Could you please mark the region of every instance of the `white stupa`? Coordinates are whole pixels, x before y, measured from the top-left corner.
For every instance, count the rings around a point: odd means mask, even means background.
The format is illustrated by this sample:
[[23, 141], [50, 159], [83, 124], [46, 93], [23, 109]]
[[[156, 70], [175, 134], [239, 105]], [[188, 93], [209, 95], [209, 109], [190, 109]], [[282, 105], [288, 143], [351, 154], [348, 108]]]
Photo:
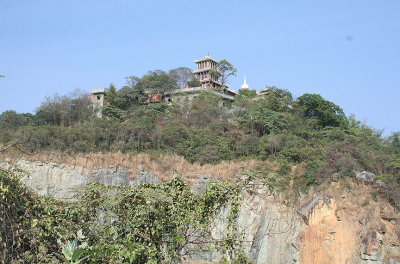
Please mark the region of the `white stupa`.
[[250, 89], [247, 83], [246, 76], [244, 77], [244, 81], [240, 89], [241, 90], [249, 90]]

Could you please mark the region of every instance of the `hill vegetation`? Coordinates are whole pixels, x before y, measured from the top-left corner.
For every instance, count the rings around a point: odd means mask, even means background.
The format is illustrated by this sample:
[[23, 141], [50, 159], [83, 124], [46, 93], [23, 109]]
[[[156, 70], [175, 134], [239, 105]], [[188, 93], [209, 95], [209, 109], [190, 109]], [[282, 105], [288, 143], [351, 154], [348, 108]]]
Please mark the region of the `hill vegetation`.
[[[0, 170], [0, 263], [131, 263], [180, 263], [181, 259], [187, 257], [196, 252], [216, 250], [223, 252], [235, 263], [246, 263], [241, 254], [240, 245], [234, 231], [234, 224], [238, 211], [238, 187], [228, 183], [217, 182], [209, 184], [207, 192], [197, 195], [193, 194], [187, 184], [181, 179], [176, 179], [160, 184], [144, 184], [133, 187], [114, 187], [91, 184], [84, 190], [79, 202], [61, 202], [48, 197], [38, 196], [21, 183], [17, 172]], [[228, 226], [230, 231], [225, 239], [217, 240], [210, 237], [212, 220], [222, 207], [229, 203], [231, 207]]]
[[[118, 153], [165, 157], [169, 155], [185, 157], [186, 161], [199, 165], [218, 164], [239, 163], [251, 163], [251, 170], [243, 171], [250, 179], [258, 178], [272, 191], [286, 195], [292, 200], [311, 186], [318, 185], [328, 180], [339, 180], [346, 177], [354, 177], [356, 171], [371, 171], [386, 183], [383, 195], [396, 205], [400, 202], [398, 195], [400, 180], [400, 132], [383, 139], [381, 132], [367, 126], [352, 116], [347, 117], [339, 106], [316, 94], [305, 94], [296, 99], [286, 90], [270, 86], [262, 96], [253, 91], [242, 90], [233, 103], [222, 106], [220, 97], [212, 93], [202, 92], [192, 100], [178, 104], [146, 104], [147, 93], [163, 93], [186, 84], [193, 87], [198, 85], [187, 68], [178, 68], [169, 72], [153, 71], [141, 77], [129, 77], [127, 85], [118, 90], [112, 84], [105, 100], [109, 103], [103, 110], [104, 119], [94, 117], [88, 95], [77, 92], [64, 96], [57, 95], [45, 99], [34, 114], [20, 114], [11, 110], [0, 114], [0, 143], [4, 150], [13, 146], [28, 154], [48, 152], [67, 153], [74, 157], [86, 153]], [[241, 254], [233, 223], [237, 213], [239, 186], [232, 181], [212, 183], [204, 194], [193, 195], [188, 185], [182, 179], [173, 179], [158, 185], [144, 185], [126, 188], [89, 185], [78, 203], [65, 203], [37, 196], [20, 183], [18, 173], [0, 170], [0, 232], [0, 263], [82, 263], [86, 260], [95, 263], [177, 263], [187, 252], [181, 250], [191, 243], [199, 244], [198, 237], [207, 237], [212, 218], [224, 205], [229, 204], [231, 209], [226, 239], [219, 241], [207, 241], [207, 246], [222, 250], [232, 263], [247, 263]], [[301, 173], [293, 173], [294, 168], [301, 168]], [[175, 171], [184, 171], [181, 165]]]
[[71, 153], [117, 152], [128, 153], [154, 153], [175, 154], [185, 157], [189, 162], [208, 163], [217, 163], [221, 161], [255, 159], [277, 161], [287, 167], [300, 163], [307, 163], [307, 172], [304, 184], [308, 186], [320, 182], [325, 178], [335, 174], [342, 176], [352, 176], [354, 171], [366, 170], [398, 183], [400, 178], [400, 133], [394, 133], [390, 137], [382, 138], [381, 132], [367, 126], [353, 117], [346, 117], [342, 109], [337, 105], [316, 94], [304, 94], [295, 100], [289, 91], [271, 86], [265, 95], [259, 95], [254, 91], [241, 91], [233, 104], [221, 107], [220, 98], [213, 94], [205, 92], [195, 97], [193, 101], [179, 104], [146, 104], [146, 91], [162, 93], [170, 89], [174, 89], [183, 83], [194, 82], [189, 71], [179, 68], [166, 73], [161, 71], [150, 72], [142, 77], [129, 77], [127, 85], [118, 90], [112, 84], [106, 99], [109, 103], [103, 110], [105, 117], [101, 119], [93, 117], [90, 102], [85, 94], [77, 93], [65, 96], [56, 95], [45, 99], [35, 114], [19, 114], [14, 111], [6, 111], [0, 115], [0, 143], [5, 146], [12, 144], [22, 138], [30, 138], [18, 146], [25, 152], [30, 153], [50, 150]]

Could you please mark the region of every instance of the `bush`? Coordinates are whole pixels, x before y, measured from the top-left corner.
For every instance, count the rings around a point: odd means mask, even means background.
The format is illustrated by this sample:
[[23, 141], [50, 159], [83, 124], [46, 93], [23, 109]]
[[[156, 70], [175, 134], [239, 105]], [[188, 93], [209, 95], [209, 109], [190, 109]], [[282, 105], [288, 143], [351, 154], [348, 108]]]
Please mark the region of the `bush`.
[[[0, 263], [64, 263], [73, 259], [80, 262], [85, 258], [90, 263], [153, 263], [174, 262], [197, 251], [203, 251], [210, 247], [218, 248], [223, 252], [233, 251], [241, 252], [241, 246], [234, 232], [224, 240], [213, 240], [210, 235], [212, 219], [226, 203], [231, 203], [231, 213], [227, 224], [232, 227], [237, 219], [239, 192], [237, 187], [227, 183], [210, 183], [206, 192], [196, 195], [191, 192], [189, 187], [181, 178], [157, 185], [145, 184], [133, 187], [110, 187], [94, 184], [87, 186], [79, 202], [68, 203], [56, 201], [50, 198], [37, 196], [19, 182], [19, 176], [9, 171], [0, 170], [0, 240]], [[208, 239], [208, 244], [199, 243], [203, 239]], [[236, 241], [234, 248], [230, 247], [232, 241]]]

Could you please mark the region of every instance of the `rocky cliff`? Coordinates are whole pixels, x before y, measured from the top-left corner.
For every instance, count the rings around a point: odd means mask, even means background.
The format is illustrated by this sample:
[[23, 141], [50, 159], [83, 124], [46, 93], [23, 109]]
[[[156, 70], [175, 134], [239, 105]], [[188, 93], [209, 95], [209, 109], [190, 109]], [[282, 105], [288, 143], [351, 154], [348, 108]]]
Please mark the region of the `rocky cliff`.
[[[294, 203], [290, 203], [282, 196], [273, 194], [263, 185], [256, 182], [242, 193], [243, 198], [238, 217], [238, 231], [242, 237], [245, 254], [253, 263], [280, 264], [296, 263], [309, 264], [400, 264], [399, 212], [384, 199], [379, 197], [378, 188], [362, 182], [349, 179], [345, 181], [328, 183], [315, 189], [304, 195]], [[6, 161], [1, 162], [1, 167], [16, 167], [24, 171], [23, 182], [40, 194], [53, 196], [59, 199], [73, 199], [79, 194], [79, 190], [89, 182], [96, 182], [104, 184], [129, 186], [145, 182], [157, 184], [161, 180], [139, 167], [135, 172], [122, 166], [106, 166], [95, 168], [51, 162], [29, 161], [22, 158], [14, 162]], [[226, 213], [222, 212], [215, 220], [213, 235], [217, 238], [223, 235], [226, 228]], [[219, 254], [205, 253], [192, 256], [191, 263], [218, 263]], [[188, 179], [191, 183], [194, 191], [200, 192], [213, 176], [204, 174], [199, 177]]]

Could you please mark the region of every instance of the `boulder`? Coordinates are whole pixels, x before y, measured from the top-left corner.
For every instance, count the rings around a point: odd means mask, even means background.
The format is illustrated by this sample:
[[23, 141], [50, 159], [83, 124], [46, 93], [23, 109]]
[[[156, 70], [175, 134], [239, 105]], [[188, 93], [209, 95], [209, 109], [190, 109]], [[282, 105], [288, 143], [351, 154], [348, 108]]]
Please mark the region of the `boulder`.
[[356, 178], [357, 179], [364, 182], [372, 185], [378, 187], [383, 187], [384, 185], [384, 184], [381, 180], [377, 180], [375, 174], [367, 171], [362, 171], [364, 172], [355, 172]]

